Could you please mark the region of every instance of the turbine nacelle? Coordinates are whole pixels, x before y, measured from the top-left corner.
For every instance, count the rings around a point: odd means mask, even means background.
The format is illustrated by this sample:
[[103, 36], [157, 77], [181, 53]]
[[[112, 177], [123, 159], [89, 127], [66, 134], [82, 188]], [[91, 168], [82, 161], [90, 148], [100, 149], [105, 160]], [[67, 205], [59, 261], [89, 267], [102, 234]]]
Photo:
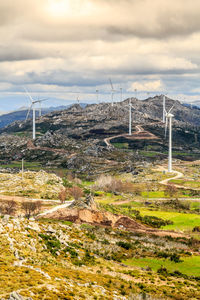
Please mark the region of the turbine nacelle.
[[166, 116], [166, 118], [173, 118], [175, 116], [173, 114], [169, 113], [167, 113]]

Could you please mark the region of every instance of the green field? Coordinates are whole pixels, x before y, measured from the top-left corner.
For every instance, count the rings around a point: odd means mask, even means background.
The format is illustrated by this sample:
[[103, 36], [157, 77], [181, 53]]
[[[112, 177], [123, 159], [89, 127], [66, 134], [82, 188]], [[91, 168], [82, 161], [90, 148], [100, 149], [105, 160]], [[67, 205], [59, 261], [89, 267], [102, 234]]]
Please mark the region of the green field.
[[[0, 167], [3, 168], [17, 168], [21, 169], [22, 165], [22, 162], [20, 161], [13, 161], [7, 164], [3, 164], [1, 160], [0, 162]], [[40, 168], [41, 170], [41, 163], [39, 162], [24, 162], [24, 168], [34, 169], [35, 168]]]
[[178, 179], [174, 180], [170, 180], [170, 182], [176, 184], [184, 186], [190, 188], [200, 188], [200, 183], [199, 181], [191, 180], [189, 181], [181, 179]]
[[169, 220], [173, 221], [174, 224], [173, 225], [169, 225], [162, 227], [162, 229], [171, 230], [190, 230], [194, 228], [196, 226], [200, 226], [200, 215], [194, 214], [190, 214], [174, 212], [158, 211], [153, 211], [143, 208], [138, 208], [142, 216], [148, 215], [149, 216], [155, 216], [161, 218], [165, 220]]
[[123, 263], [130, 266], [134, 266], [142, 268], [150, 267], [152, 270], [157, 271], [161, 266], [166, 268], [170, 272], [178, 271], [189, 276], [200, 276], [200, 256], [194, 256], [190, 257], [183, 257], [180, 259], [184, 262], [176, 263], [167, 259], [158, 259], [149, 257], [136, 259], [137, 258], [128, 259], [130, 260], [123, 261]]

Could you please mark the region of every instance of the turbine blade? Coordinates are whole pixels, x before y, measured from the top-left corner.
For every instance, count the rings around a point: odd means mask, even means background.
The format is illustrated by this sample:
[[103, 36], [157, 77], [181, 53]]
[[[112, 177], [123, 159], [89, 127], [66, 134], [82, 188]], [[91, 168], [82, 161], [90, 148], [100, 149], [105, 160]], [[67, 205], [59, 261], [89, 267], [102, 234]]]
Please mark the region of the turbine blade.
[[171, 112], [174, 107], [174, 105], [173, 105], [168, 112], [169, 114]]
[[24, 86], [25, 93], [26, 93], [28, 97], [31, 101], [32, 103], [34, 101], [29, 93], [25, 87]]
[[113, 89], [114, 91], [113, 85], [110, 77], [109, 79], [112, 91]]
[[44, 99], [33, 101], [34, 104], [40, 102], [42, 102], [48, 100], [48, 98]]
[[25, 121], [27, 121], [29, 114], [33, 105], [33, 103], [29, 108], [28, 112], [27, 113]]

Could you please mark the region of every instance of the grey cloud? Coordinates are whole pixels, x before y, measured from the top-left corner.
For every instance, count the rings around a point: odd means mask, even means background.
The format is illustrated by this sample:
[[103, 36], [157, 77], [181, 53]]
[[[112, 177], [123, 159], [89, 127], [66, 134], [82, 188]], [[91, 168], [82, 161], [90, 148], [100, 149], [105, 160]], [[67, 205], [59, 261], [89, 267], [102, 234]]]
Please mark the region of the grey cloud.
[[10, 61], [34, 60], [35, 59], [43, 58], [47, 56], [47, 54], [36, 50], [37, 49], [33, 49], [30, 47], [26, 46], [22, 46], [17, 44], [17, 45], [14, 46], [14, 50], [13, 51], [13, 46], [11, 45], [0, 47], [0, 62]]

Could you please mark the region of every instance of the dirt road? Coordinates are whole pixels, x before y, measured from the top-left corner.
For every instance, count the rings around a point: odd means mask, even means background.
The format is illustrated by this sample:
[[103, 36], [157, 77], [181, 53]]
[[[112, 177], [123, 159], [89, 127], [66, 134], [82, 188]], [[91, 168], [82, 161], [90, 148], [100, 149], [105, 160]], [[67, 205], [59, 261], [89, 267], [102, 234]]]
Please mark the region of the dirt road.
[[112, 148], [114, 146], [109, 142], [113, 139], [121, 137], [124, 137], [128, 139], [136, 139], [143, 140], [141, 139], [147, 140], [156, 139], [160, 139], [152, 133], [143, 129], [144, 128], [140, 125], [136, 125], [136, 131], [133, 132], [132, 135], [125, 134], [121, 134], [110, 137], [104, 139], [104, 141], [108, 148]]

